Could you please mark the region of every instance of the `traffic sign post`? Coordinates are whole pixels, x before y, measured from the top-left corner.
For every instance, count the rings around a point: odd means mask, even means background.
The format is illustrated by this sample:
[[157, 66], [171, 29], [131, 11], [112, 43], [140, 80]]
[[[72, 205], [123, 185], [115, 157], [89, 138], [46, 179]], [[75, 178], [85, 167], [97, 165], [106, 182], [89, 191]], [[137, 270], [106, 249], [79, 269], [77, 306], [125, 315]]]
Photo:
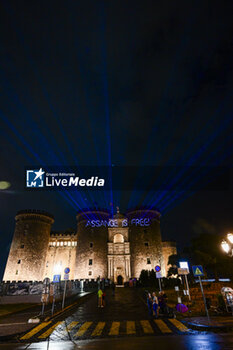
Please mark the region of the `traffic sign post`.
[[53, 275], [53, 283], [59, 283], [61, 279], [61, 275], [59, 274], [57, 275]]
[[161, 280], [162, 276], [161, 271], [161, 267], [158, 265], [155, 266], [156, 276], [157, 280], [158, 278], [159, 286], [159, 290], [161, 291], [162, 290], [161, 285]]
[[65, 302], [66, 290], [67, 284], [67, 280], [69, 280], [69, 276], [70, 268], [68, 267], [64, 269], [64, 279], [65, 281], [64, 290], [62, 304], [62, 310], [64, 307]]
[[56, 294], [56, 284], [54, 284], [53, 287], [53, 295], [52, 308], [51, 313], [53, 316], [55, 304]]
[[205, 297], [202, 283], [201, 278], [201, 276], [205, 276], [204, 275], [203, 267], [200, 265], [194, 265], [196, 266], [192, 266], [194, 276], [197, 277], [198, 277], [200, 285], [201, 291], [203, 298], [205, 309], [208, 321], [209, 325], [210, 323], [210, 319]]
[[[191, 297], [189, 287], [187, 275], [189, 274], [189, 270], [187, 265], [184, 265], [185, 263], [185, 262], [181, 263], [180, 264], [180, 266], [186, 266], [184, 267], [182, 267], [178, 268], [178, 274], [180, 275], [184, 275], [185, 277], [185, 279], [187, 291], [188, 297], [190, 302], [191, 301]], [[184, 264], [182, 265], [181, 264]]]

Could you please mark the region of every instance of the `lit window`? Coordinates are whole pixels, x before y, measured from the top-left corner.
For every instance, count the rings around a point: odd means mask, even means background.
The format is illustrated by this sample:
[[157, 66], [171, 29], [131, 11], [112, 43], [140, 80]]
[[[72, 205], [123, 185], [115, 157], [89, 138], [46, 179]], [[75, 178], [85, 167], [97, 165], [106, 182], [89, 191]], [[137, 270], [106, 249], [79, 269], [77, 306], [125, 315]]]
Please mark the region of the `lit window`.
[[69, 240], [68, 242], [68, 246], [71, 246], [71, 242]]
[[90, 242], [90, 248], [93, 248], [93, 242]]
[[72, 242], [72, 246], [75, 246], [75, 242], [73, 240]]
[[22, 263], [21, 262], [20, 258], [18, 261], [18, 264]]
[[67, 241], [64, 241], [64, 246], [67, 246]]
[[92, 259], [89, 259], [89, 265], [92, 265], [93, 261]]
[[92, 271], [89, 271], [88, 275], [89, 274], [90, 277], [92, 275]]
[[63, 246], [63, 242], [60, 242], [60, 246]]
[[22, 244], [21, 246], [22, 250], [24, 248], [24, 244]]
[[54, 240], [53, 245], [54, 246], [56, 246], [56, 242]]
[[77, 240], [75, 243], [75, 246], [77, 246]]
[[147, 258], [147, 264], [151, 264], [150, 258]]
[[149, 244], [150, 243], [146, 242], [144, 243], [147, 248], [149, 245]]

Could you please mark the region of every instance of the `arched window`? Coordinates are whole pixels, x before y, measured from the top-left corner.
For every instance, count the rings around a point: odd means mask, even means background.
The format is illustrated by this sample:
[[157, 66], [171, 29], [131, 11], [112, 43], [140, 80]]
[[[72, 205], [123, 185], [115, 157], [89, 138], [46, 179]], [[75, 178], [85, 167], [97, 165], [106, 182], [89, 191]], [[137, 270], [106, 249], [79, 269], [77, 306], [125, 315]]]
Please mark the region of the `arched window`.
[[114, 237], [114, 241], [113, 239], [114, 243], [123, 243], [124, 242], [124, 238], [122, 234], [115, 234]]

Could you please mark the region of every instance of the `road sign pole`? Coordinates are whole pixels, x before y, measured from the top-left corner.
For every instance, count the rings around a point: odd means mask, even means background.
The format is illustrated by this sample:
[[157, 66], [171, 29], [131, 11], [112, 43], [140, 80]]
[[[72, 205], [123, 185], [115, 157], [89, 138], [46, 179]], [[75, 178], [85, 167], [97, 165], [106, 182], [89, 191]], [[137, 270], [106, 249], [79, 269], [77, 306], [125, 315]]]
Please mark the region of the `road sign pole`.
[[161, 284], [161, 280], [162, 279], [158, 278], [159, 284], [159, 290], [162, 291]]
[[64, 292], [63, 295], [62, 308], [63, 310], [65, 302], [66, 290], [67, 280], [65, 280]]
[[57, 285], [54, 285], [54, 289], [53, 298], [52, 307], [51, 314], [53, 315], [54, 312], [55, 302], [56, 286]]
[[189, 301], [191, 301], [191, 298], [189, 286], [187, 275], [185, 275], [185, 279], [188, 293]]
[[206, 299], [205, 297], [203, 288], [201, 278], [202, 277], [198, 276], [201, 290], [204, 302], [206, 313], [208, 320], [209, 325], [210, 323], [210, 319], [208, 309], [206, 303]]

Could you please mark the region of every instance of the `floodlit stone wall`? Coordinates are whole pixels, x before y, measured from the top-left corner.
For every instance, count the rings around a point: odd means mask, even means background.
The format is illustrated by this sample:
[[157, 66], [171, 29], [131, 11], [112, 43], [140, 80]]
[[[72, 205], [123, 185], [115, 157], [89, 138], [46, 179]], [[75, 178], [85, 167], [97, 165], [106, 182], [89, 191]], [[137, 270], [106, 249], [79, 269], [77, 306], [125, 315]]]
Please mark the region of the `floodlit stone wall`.
[[169, 268], [168, 263], [169, 256], [176, 253], [176, 244], [172, 242], [162, 242], [160, 230], [160, 214], [156, 209], [139, 209], [129, 210], [125, 216], [118, 212], [111, 220], [108, 210], [97, 209], [80, 211], [77, 215], [77, 232], [67, 231], [62, 233], [56, 232], [51, 232], [51, 227], [54, 221], [51, 215], [41, 211], [31, 210], [20, 211], [16, 216], [15, 230], [7, 263], [3, 281], [42, 281], [46, 276], [52, 280], [54, 275], [60, 274], [63, 280], [65, 267], [70, 267], [70, 279], [88, 279], [109, 278], [117, 282], [118, 276], [122, 276], [124, 283], [131, 278], [139, 278], [141, 271], [154, 269], [156, 265], [161, 266], [162, 276], [166, 276]]
[[176, 243], [171, 241], [165, 241], [167, 242], [162, 242], [162, 252], [164, 260], [165, 268], [165, 276], [167, 276], [168, 271], [171, 266], [172, 265], [168, 265], [168, 262], [170, 255], [174, 255], [177, 254]]
[[3, 279], [5, 281], [22, 281], [27, 280], [38, 281], [43, 280], [46, 257], [49, 244], [51, 225], [53, 224], [54, 220], [51, 215], [41, 211], [26, 210], [18, 212], [15, 218], [16, 222], [14, 234]]
[[79, 213], [77, 216], [77, 244], [76, 267], [75, 278], [80, 279], [88, 279], [107, 278], [107, 247], [108, 231], [108, 227], [103, 225], [99, 227], [91, 227], [89, 224], [87, 227], [88, 220], [108, 220], [110, 214], [106, 211], [95, 210]]
[[[156, 265], [161, 266], [161, 271], [163, 276], [165, 276], [165, 268], [164, 261], [162, 253], [162, 246], [160, 228], [160, 213], [155, 210], [141, 210], [139, 209], [128, 212], [127, 215], [129, 222], [129, 236], [131, 255], [131, 261], [132, 277], [139, 278], [140, 274], [142, 270], [150, 270], [154, 269]], [[145, 224], [143, 223], [146, 222], [146, 226], [140, 226]], [[141, 217], [144, 220], [140, 220]]]
[[74, 280], [75, 270], [76, 257], [77, 245], [77, 233], [71, 234], [51, 234], [47, 253], [44, 277], [49, 277], [52, 281], [53, 275], [57, 274], [61, 274], [61, 279], [63, 279], [64, 273], [64, 269], [68, 267], [70, 268], [69, 278]]

